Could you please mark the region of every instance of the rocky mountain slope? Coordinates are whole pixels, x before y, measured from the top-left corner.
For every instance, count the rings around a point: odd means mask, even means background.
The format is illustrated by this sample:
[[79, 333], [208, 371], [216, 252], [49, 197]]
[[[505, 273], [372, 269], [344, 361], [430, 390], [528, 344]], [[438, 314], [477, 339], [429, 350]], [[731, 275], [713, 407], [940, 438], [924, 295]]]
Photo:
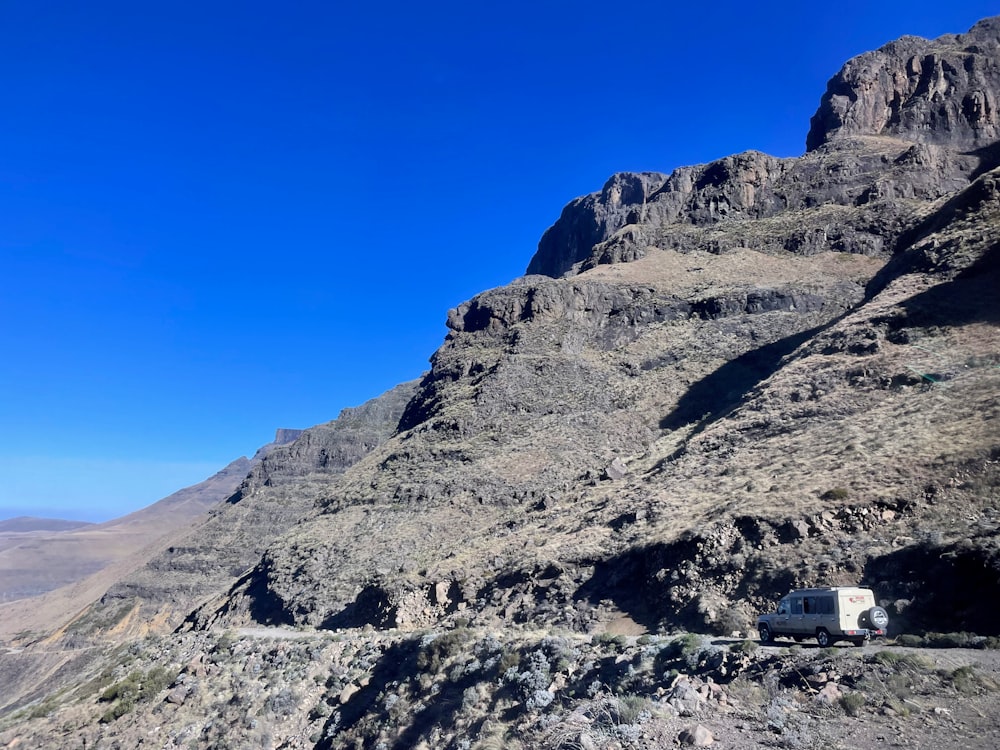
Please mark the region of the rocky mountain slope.
[[[837, 745], [850, 732], [855, 747], [874, 747], [892, 735], [929, 748], [962, 734], [973, 747], [996, 722], [997, 660], [963, 651], [960, 657], [877, 651], [790, 653], [669, 632], [747, 633], [754, 613], [795, 585], [869, 584], [911, 645], [941, 644], [929, 631], [955, 631], [952, 645], [996, 645], [1000, 583], [1000, 188], [996, 105], [1000, 92], [999, 17], [934, 41], [906, 38], [848, 62], [824, 94], [802, 157], [780, 160], [754, 151], [672, 173], [615, 174], [600, 192], [572, 201], [542, 239], [525, 278], [478, 296], [448, 313], [449, 334], [422, 381], [399, 402], [398, 423], [336, 478], [297, 467], [292, 449], [251, 475], [199, 543], [162, 556], [105, 599], [165, 601], [154, 585], [198, 570], [200, 604], [171, 637], [140, 641], [44, 701], [41, 687], [7, 707], [25, 707], [0, 741], [59, 739], [89, 746], [151, 738], [159, 745], [302, 747], [658, 747], [691, 740], [701, 720], [735, 747]], [[259, 540], [250, 532], [266, 519], [281, 519]], [[305, 496], [317, 504], [294, 513], [279, 514]], [[905, 721], [915, 712], [928, 730], [920, 736]], [[130, 619], [107, 608], [105, 628]], [[864, 733], [844, 722], [863, 715]]]

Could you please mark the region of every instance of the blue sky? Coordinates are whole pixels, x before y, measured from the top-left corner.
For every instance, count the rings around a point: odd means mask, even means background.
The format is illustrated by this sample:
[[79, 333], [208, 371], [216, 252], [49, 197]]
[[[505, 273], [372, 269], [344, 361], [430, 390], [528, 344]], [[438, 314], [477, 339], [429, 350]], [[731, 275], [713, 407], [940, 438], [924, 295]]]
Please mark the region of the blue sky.
[[782, 156], [798, 155], [825, 83], [847, 58], [907, 33], [929, 36], [962, 31], [997, 9], [989, 2], [694, 3], [454, 2], [351, 4], [332, 2], [77, 2], [5, 0], [0, 6], [0, 469], [0, 518], [24, 513], [101, 521], [148, 504], [268, 442], [277, 427], [309, 427], [422, 373], [444, 335], [447, 308], [523, 273], [540, 236], [571, 198], [597, 189], [616, 170], [671, 170], [751, 148]]

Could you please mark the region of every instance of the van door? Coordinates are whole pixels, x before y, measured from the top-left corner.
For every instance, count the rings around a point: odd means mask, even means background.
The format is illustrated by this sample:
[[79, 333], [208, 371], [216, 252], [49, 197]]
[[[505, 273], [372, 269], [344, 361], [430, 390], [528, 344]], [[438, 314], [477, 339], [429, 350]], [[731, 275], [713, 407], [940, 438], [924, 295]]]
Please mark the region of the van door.
[[789, 622], [791, 614], [790, 603], [789, 599], [782, 599], [779, 603], [776, 616], [773, 619], [773, 624], [772, 633], [779, 635], [791, 633]]
[[817, 616], [816, 627], [824, 627], [832, 636], [840, 635], [843, 631], [836, 612], [835, 599], [833, 595], [824, 595], [816, 597], [816, 604]]
[[805, 617], [803, 607], [803, 597], [790, 597], [790, 615], [788, 627], [788, 632], [792, 635], [800, 635], [805, 633]]
[[801, 628], [799, 632], [809, 636], [814, 635], [819, 624], [817, 597], [813, 596], [806, 596], [802, 598], [803, 612], [803, 616], [801, 622]]

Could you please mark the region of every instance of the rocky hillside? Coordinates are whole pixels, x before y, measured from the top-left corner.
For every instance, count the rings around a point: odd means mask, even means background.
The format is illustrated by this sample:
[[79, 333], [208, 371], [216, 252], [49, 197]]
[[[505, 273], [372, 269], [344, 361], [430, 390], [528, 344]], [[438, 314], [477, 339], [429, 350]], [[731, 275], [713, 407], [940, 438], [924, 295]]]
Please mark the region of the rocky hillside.
[[[616, 174], [601, 192], [573, 202], [544, 237], [529, 270], [548, 272], [559, 280], [529, 275], [509, 287], [488, 291], [449, 313], [446, 341], [407, 408], [397, 436], [352, 467], [319, 514], [271, 546], [250, 579], [197, 622], [247, 623], [260, 611], [271, 621], [322, 627], [371, 624], [377, 628], [431, 626], [460, 605], [484, 621], [526, 622], [585, 630], [620, 615], [653, 629], [683, 626], [728, 630], [789, 585], [876, 580], [896, 613], [923, 625], [939, 608], [922, 564], [900, 579], [896, 561], [935, 561], [953, 545], [982, 539], [968, 555], [978, 577], [998, 585], [992, 550], [997, 354], [997, 179], [984, 116], [959, 106], [946, 134], [926, 135], [925, 119], [907, 117], [868, 132], [822, 115], [866, 80], [852, 60], [824, 97], [809, 139], [813, 149], [797, 160], [750, 152], [668, 175]], [[889, 45], [866, 58], [888, 69], [936, 59], [976, 73], [946, 85], [906, 84], [900, 111], [937, 111], [980, 92], [984, 101], [994, 101], [998, 23], [985, 20], [966, 35]], [[949, 586], [948, 596], [962, 596], [951, 626], [986, 626], [994, 609], [974, 594], [978, 587]]]
[[[155, 735], [157, 744], [284, 747], [658, 747], [696, 740], [694, 723], [703, 718], [735, 746], [834, 746], [850, 733], [856, 747], [876, 747], [889, 733], [930, 748], [963, 729], [971, 746], [995, 720], [996, 663], [963, 654], [961, 663], [870, 653], [839, 662], [836, 653], [786, 654], [708, 638], [750, 631], [754, 614], [794, 586], [865, 583], [891, 613], [893, 633], [913, 645], [941, 644], [932, 631], [956, 633], [950, 645], [996, 645], [1000, 588], [1000, 186], [995, 108], [1000, 96], [1000, 19], [987, 19], [964, 35], [900, 40], [849, 62], [831, 82], [810, 128], [806, 155], [784, 160], [752, 151], [672, 173], [615, 174], [600, 192], [572, 201], [542, 240], [523, 280], [479, 295], [448, 314], [449, 333], [422, 381], [401, 400], [394, 434], [367, 441], [336, 479], [316, 470], [328, 455], [298, 441], [282, 453], [283, 474], [262, 461], [196, 546], [176, 547], [108, 596], [163, 601], [154, 584], [196, 569], [201, 603], [171, 638], [138, 643], [89, 682], [43, 701], [43, 689], [17, 701], [26, 711], [0, 738], [38, 743], [56, 725], [87, 747]], [[900, 722], [917, 711], [927, 728], [953, 710], [940, 702], [975, 695], [954, 725], [919, 735]], [[870, 737], [842, 722], [866, 716]], [[704, 636], [665, 636], [685, 629]]]
[[[178, 625], [203, 597], [226, 589], [257, 561], [268, 544], [308, 513], [349, 464], [392, 433], [416, 384], [403, 384], [357, 408], [344, 409], [338, 419], [304, 431], [279, 431], [276, 441], [257, 452], [250, 471], [236, 489], [189, 525], [167, 534], [125, 560], [76, 584], [24, 602], [16, 602], [0, 609], [3, 628], [0, 634], [14, 646], [5, 658], [0, 654], [1, 713], [60, 686], [78, 670], [85, 670], [99, 658], [101, 649], [132, 639], [167, 633]], [[295, 442], [279, 444], [282, 438]]]

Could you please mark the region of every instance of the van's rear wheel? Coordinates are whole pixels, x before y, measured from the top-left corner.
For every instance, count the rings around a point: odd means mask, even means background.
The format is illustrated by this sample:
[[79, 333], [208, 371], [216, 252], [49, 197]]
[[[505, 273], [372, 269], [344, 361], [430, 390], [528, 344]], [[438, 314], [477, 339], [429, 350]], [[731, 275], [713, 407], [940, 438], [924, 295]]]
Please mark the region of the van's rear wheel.
[[761, 643], [770, 643], [773, 639], [773, 637], [769, 627], [765, 624], [760, 624], [758, 627], [758, 632]]
[[816, 638], [818, 645], [822, 648], [829, 647], [833, 641], [828, 631], [824, 628], [819, 628], [816, 632]]

